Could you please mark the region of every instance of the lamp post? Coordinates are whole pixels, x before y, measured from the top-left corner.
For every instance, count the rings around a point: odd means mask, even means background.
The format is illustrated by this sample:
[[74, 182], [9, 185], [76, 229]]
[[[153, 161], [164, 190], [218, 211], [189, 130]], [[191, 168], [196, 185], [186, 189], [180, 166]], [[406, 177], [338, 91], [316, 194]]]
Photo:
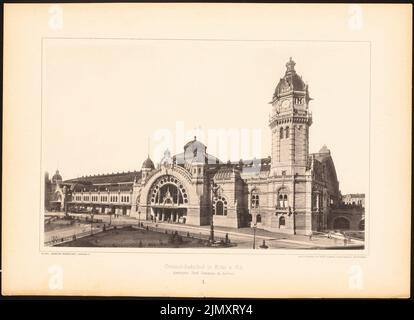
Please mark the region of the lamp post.
[[215, 181], [211, 181], [211, 187], [212, 195], [211, 202], [211, 206], [210, 225], [210, 242], [213, 243], [214, 241], [214, 210], [213, 205], [214, 199], [216, 196], [217, 191], [219, 187], [213, 182]]
[[63, 187], [63, 191], [64, 197], [63, 195], [64, 207], [64, 213], [67, 218], [68, 215], [68, 202], [70, 199], [71, 193], [70, 189], [66, 186]]
[[93, 212], [90, 214], [91, 218], [91, 235], [93, 235], [93, 221], [94, 213]]
[[253, 226], [254, 237], [253, 240], [253, 249], [255, 249], [255, 245], [256, 233], [257, 224], [255, 223]]
[[139, 228], [141, 224], [140, 223], [140, 216], [141, 212], [139, 210], [138, 212], [138, 216], [139, 216], [138, 222], [138, 226]]

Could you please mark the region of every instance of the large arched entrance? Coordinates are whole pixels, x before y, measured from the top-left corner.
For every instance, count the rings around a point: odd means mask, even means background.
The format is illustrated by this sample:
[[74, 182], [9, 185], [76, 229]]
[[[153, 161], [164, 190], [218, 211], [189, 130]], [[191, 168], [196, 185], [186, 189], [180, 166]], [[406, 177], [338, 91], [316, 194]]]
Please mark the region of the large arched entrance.
[[148, 204], [151, 209], [151, 219], [154, 221], [163, 221], [173, 223], [186, 223], [187, 217], [187, 211], [189, 200], [187, 191], [181, 181], [174, 176], [170, 175], [163, 175], [154, 182], [151, 187], [148, 196]]
[[333, 228], [337, 230], [349, 230], [350, 228], [350, 223], [348, 219], [341, 217], [339, 217], [335, 219], [333, 224]]

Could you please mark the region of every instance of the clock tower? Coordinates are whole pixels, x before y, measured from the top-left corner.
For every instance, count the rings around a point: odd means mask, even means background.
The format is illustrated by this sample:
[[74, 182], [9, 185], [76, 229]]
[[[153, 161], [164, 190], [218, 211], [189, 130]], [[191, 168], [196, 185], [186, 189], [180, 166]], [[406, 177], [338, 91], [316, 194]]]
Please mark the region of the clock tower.
[[272, 131], [272, 152], [271, 174], [274, 176], [287, 175], [304, 174], [306, 170], [307, 161], [309, 150], [309, 128], [312, 123], [312, 117], [309, 108], [309, 103], [311, 99], [308, 90], [308, 86], [295, 71], [295, 63], [291, 58], [286, 64], [286, 71], [284, 76], [277, 85], [271, 102], [272, 108], [269, 124]]

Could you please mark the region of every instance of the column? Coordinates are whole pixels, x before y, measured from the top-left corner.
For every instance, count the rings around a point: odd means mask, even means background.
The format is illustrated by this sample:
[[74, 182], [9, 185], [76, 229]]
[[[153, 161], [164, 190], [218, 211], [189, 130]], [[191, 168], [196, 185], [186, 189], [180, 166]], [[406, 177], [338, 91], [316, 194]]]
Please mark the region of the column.
[[[290, 124], [289, 129], [290, 148], [290, 156], [291, 164], [292, 166], [295, 162], [295, 126], [293, 120], [292, 121]], [[294, 175], [294, 172], [290, 173]]]
[[316, 209], [319, 210], [320, 205], [319, 201], [320, 203], [320, 195], [318, 191], [316, 194]]

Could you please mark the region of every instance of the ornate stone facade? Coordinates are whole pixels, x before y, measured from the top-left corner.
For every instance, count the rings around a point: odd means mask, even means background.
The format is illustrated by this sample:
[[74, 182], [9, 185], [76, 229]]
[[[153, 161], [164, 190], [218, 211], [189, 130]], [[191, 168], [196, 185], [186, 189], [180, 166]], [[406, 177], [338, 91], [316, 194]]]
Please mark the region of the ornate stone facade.
[[140, 171], [103, 175], [82, 177], [65, 181], [72, 192], [69, 204], [71, 210], [81, 210], [128, 215], [142, 220], [163, 221], [193, 225], [208, 225], [213, 218], [213, 225], [237, 228], [253, 226], [264, 229], [288, 233], [307, 234], [332, 228], [334, 224], [332, 218], [335, 210], [341, 206], [341, 196], [334, 164], [329, 150], [325, 146], [317, 153], [309, 154], [309, 128], [312, 123], [312, 115], [309, 109], [310, 98], [308, 86], [296, 72], [294, 60], [290, 59], [286, 65], [286, 72], [277, 85], [271, 103], [272, 108], [269, 120], [269, 124], [272, 136], [271, 157], [267, 158], [224, 163], [217, 158], [207, 153], [207, 147], [195, 138], [184, 146], [183, 153], [172, 156], [167, 150], [157, 167], [149, 157], [145, 160]]

